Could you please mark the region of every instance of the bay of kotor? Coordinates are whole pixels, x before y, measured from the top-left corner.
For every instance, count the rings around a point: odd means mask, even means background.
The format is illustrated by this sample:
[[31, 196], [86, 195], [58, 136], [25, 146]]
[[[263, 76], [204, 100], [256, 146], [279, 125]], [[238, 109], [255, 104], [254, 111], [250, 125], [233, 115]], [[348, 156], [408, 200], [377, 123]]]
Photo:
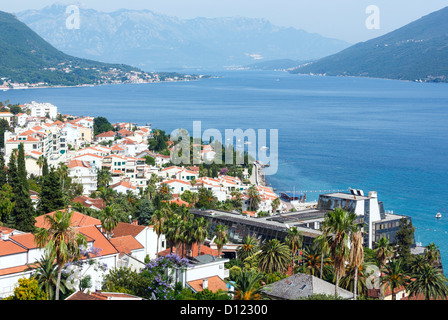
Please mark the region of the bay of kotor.
[[[178, 128], [192, 130], [193, 121], [200, 120], [203, 129], [278, 129], [278, 173], [266, 177], [267, 184], [279, 191], [306, 193], [307, 201], [317, 200], [319, 194], [337, 190], [346, 191], [350, 188], [361, 189], [365, 192], [376, 191], [386, 210], [411, 217], [415, 228], [415, 240], [425, 245], [434, 242], [440, 249], [444, 265], [448, 256], [448, 245], [445, 240], [448, 232], [448, 208], [447, 204], [448, 182], [448, 92], [446, 84], [426, 83], [346, 77], [329, 77], [293, 75], [285, 72], [244, 71], [203, 72], [214, 77], [197, 81], [111, 85], [91, 87], [14, 90], [0, 92], [0, 100], [13, 103], [48, 102], [57, 106], [60, 113], [89, 116], [104, 116], [111, 122], [151, 123], [152, 127], [170, 132]], [[435, 217], [439, 211], [442, 215], [441, 220]]]

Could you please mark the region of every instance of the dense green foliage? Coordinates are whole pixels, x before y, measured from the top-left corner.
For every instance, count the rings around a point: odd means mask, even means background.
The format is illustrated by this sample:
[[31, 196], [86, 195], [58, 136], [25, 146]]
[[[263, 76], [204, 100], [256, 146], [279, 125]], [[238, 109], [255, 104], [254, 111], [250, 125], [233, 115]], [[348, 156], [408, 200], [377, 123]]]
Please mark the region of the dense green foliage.
[[[8, 78], [14, 82], [23, 83], [34, 83], [43, 82], [52, 85], [62, 85], [66, 86], [84, 84], [96, 84], [102, 82], [101, 76], [107, 73], [112, 68], [125, 72], [138, 69], [123, 65], [107, 64], [84, 59], [81, 59], [67, 55], [56, 49], [44, 40], [23, 23], [11, 14], [0, 11], [0, 28], [2, 31], [0, 34], [0, 76]], [[64, 72], [63, 67], [71, 66], [71, 72]], [[45, 68], [57, 68], [55, 70], [43, 69]]]
[[97, 135], [104, 132], [112, 131], [115, 129], [114, 128], [110, 122], [104, 117], [99, 116], [94, 118], [94, 126], [93, 124], [94, 131], [94, 135]]
[[448, 37], [446, 33], [448, 29], [448, 7], [424, 17], [386, 35], [354, 45], [336, 54], [321, 59], [293, 70], [292, 73], [309, 74], [325, 74], [329, 76], [354, 76], [408, 80], [417, 80], [439, 82], [448, 82]]

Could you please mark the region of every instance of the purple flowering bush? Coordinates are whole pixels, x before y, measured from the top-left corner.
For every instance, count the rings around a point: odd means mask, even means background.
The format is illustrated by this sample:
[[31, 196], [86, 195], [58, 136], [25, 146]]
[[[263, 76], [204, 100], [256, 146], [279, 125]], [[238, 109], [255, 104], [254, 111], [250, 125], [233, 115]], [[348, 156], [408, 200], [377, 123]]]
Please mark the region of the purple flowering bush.
[[147, 288], [147, 295], [155, 298], [158, 300], [174, 300], [176, 293], [174, 283], [178, 281], [178, 278], [185, 269], [190, 266], [188, 259], [182, 258], [175, 254], [168, 254], [167, 256], [158, 258], [150, 261], [142, 271], [141, 275], [149, 280], [149, 284]]

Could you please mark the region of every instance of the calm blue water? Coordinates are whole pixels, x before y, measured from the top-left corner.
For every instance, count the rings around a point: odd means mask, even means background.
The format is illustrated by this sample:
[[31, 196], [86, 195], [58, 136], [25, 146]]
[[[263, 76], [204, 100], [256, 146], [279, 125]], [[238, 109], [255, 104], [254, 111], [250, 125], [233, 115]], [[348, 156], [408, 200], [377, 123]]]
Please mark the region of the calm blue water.
[[[104, 116], [112, 122], [152, 123], [153, 127], [163, 129], [168, 133], [177, 128], [184, 128], [191, 131], [193, 121], [202, 120], [202, 129], [215, 128], [221, 130], [224, 136], [224, 129], [279, 129], [279, 169], [276, 175], [267, 177], [268, 183], [279, 191], [307, 191], [307, 199], [316, 200], [320, 190], [346, 190], [350, 187], [371, 191], [377, 191], [387, 210], [411, 216], [416, 230], [416, 239], [426, 245], [433, 241], [441, 250], [445, 266], [448, 258], [448, 136], [448, 84], [423, 84], [407, 82], [371, 79], [298, 76], [280, 72], [257, 72], [236, 71], [216, 74], [223, 77], [192, 82], [74, 88], [0, 91], [0, 101], [10, 100], [15, 103], [25, 103], [30, 101], [49, 102], [57, 105], [62, 113], [81, 115]], [[439, 222], [434, 217], [440, 211], [444, 216]]]

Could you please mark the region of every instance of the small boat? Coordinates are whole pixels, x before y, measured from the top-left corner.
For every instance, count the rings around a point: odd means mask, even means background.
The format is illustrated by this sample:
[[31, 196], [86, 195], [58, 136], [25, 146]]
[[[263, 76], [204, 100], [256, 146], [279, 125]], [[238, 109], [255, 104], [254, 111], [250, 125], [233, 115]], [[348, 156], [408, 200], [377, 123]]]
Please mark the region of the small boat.
[[441, 213], [437, 213], [436, 216], [437, 219], [443, 218], [442, 217]]
[[270, 149], [268, 147], [264, 146], [262, 146], [261, 149], [265, 150]]

